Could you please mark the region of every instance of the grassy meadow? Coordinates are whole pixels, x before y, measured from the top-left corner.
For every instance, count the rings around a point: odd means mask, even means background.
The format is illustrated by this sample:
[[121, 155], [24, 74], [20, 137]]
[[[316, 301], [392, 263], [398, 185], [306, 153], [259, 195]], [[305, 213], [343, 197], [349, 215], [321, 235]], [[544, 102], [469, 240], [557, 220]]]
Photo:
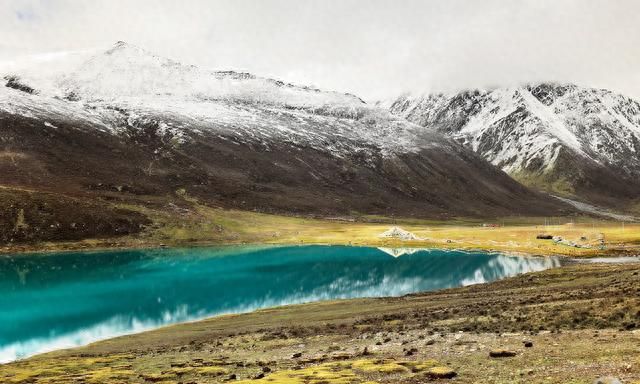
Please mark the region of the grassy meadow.
[[[114, 238], [91, 239], [71, 242], [49, 242], [13, 246], [0, 249], [6, 252], [49, 250], [129, 247], [188, 246], [226, 244], [304, 244], [363, 245], [385, 247], [474, 249], [540, 255], [562, 255], [580, 257], [634, 254], [640, 253], [640, 224], [601, 220], [588, 217], [558, 217], [550, 218], [518, 217], [498, 218], [482, 220], [461, 218], [445, 221], [354, 215], [350, 217], [322, 218], [287, 216], [210, 207], [189, 199], [184, 206], [173, 206], [169, 209], [154, 209], [138, 205], [124, 205], [120, 207], [141, 212], [153, 222], [138, 234]], [[406, 240], [382, 238], [378, 235], [393, 226], [398, 226], [415, 234], [420, 240]], [[577, 245], [571, 246], [547, 240], [535, 239], [540, 234], [558, 236]]]

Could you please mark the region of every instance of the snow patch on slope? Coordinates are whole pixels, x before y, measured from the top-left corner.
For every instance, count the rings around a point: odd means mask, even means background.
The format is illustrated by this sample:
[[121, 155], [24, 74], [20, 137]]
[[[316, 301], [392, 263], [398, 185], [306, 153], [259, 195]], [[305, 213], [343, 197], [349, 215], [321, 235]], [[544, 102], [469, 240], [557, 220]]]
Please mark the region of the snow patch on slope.
[[214, 134], [237, 143], [260, 143], [268, 149], [272, 140], [287, 141], [302, 147], [310, 146], [321, 151], [328, 151], [339, 157], [361, 153], [380, 153], [384, 156], [417, 151], [429, 145], [439, 145], [447, 141], [437, 137], [427, 144], [416, 139], [424, 130], [385, 111], [367, 106], [362, 100], [353, 95], [326, 91], [233, 71], [210, 71], [153, 55], [137, 47], [119, 42], [107, 50], [94, 50], [35, 58], [36, 63], [55, 62], [50, 70], [36, 71], [38, 66], [25, 60], [19, 60], [1, 69], [0, 75], [16, 77], [35, 92], [23, 92], [15, 88], [0, 87], [0, 111], [55, 123], [67, 119], [87, 122], [103, 131], [113, 134], [125, 134], [132, 129], [152, 125], [158, 134], [170, 136], [176, 145], [185, 142], [193, 135]]
[[468, 146], [488, 160], [508, 173], [530, 172], [545, 173], [555, 169], [560, 153], [564, 151], [599, 166], [611, 167], [628, 177], [640, 177], [640, 104], [633, 100], [606, 90], [583, 88], [573, 85], [543, 84], [513, 88], [499, 88], [491, 90], [477, 90], [446, 94], [431, 94], [419, 96], [403, 95], [388, 105], [391, 112], [422, 126], [435, 128]]
[[550, 134], [556, 137], [571, 149], [582, 155], [586, 155], [581, 148], [581, 144], [573, 132], [569, 130], [560, 117], [550, 110], [529, 92], [525, 91], [520, 91], [519, 94], [525, 102], [530, 112], [541, 120]]
[[356, 107], [364, 105], [363, 101], [353, 95], [323, 91], [314, 88], [297, 86], [276, 80], [258, 77], [248, 73], [208, 70], [154, 55], [138, 47], [119, 41], [112, 47], [104, 51], [93, 50], [34, 58], [41, 63], [46, 59], [47, 65], [55, 69], [39, 69], [34, 65], [25, 64], [26, 60], [17, 61], [4, 68], [3, 73], [19, 71], [20, 75], [43, 95], [92, 102], [110, 102], [129, 99], [129, 102], [135, 100], [142, 104], [151, 99], [164, 96], [193, 101], [207, 101], [224, 99], [266, 104], [265, 103], [309, 108], [333, 105]]
[[582, 202], [563, 197], [557, 196], [552, 196], [558, 199], [573, 206], [579, 210], [587, 213], [599, 216], [613, 219], [626, 222], [633, 222], [640, 221], [637, 217], [615, 213], [605, 209], [598, 207]]

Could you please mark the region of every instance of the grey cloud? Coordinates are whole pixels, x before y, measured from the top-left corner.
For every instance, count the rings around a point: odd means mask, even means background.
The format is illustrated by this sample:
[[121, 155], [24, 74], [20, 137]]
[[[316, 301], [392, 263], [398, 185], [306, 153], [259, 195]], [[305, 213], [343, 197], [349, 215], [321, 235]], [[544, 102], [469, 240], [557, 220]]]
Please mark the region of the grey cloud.
[[294, 82], [356, 93], [369, 100], [393, 96], [404, 91], [431, 91], [506, 85], [545, 80], [575, 82], [583, 85], [609, 88], [640, 98], [640, 27], [635, 17], [640, 13], [640, 2], [633, 0], [483, 0], [422, 1], [412, 0], [253, 0], [216, 1], [108, 0], [77, 1], [65, 0], [6, 0], [0, 3], [0, 59], [9, 59], [23, 54], [106, 46], [118, 40], [124, 40], [180, 61], [213, 68], [245, 70]]

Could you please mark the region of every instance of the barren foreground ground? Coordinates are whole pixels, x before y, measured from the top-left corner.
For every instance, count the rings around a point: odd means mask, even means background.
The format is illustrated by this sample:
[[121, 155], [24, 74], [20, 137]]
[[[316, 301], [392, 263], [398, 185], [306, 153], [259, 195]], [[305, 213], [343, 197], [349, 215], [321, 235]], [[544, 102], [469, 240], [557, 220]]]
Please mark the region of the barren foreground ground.
[[[51, 353], [0, 367], [0, 383], [179, 383], [254, 382], [331, 384], [448, 382], [457, 383], [591, 383], [600, 376], [614, 375], [626, 383], [640, 383], [640, 264], [577, 264], [570, 266], [517, 277], [489, 284], [395, 298], [325, 302], [269, 309], [247, 314], [223, 316], [199, 322], [173, 326], [150, 332], [104, 341], [82, 348]], [[491, 357], [491, 353], [510, 356]]]

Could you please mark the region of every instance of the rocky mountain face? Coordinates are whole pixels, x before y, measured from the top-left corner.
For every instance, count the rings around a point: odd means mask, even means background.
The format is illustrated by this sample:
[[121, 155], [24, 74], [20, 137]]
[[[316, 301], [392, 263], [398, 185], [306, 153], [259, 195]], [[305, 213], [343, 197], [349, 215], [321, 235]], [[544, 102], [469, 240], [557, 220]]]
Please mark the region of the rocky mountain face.
[[[69, 227], [80, 224], [59, 218], [66, 211], [52, 202], [57, 195], [77, 200], [79, 211], [88, 200], [92, 205], [92, 221], [80, 218], [92, 235], [104, 228], [104, 234], [130, 233], [147, 224], [146, 218], [131, 214], [127, 220], [120, 207], [124, 204], [160, 205], [186, 194], [208, 204], [233, 208], [293, 214], [333, 215], [338, 214], [375, 214], [430, 217], [562, 214], [569, 209], [564, 203], [529, 190], [468, 149], [441, 134], [369, 106], [355, 96], [294, 85], [245, 73], [210, 71], [159, 57], [122, 42], [106, 50], [58, 57], [54, 62], [30, 66], [23, 63], [3, 70], [4, 86], [0, 88], [0, 183], [6, 192], [30, 194], [29, 200], [17, 199], [3, 208], [3, 216], [11, 218], [0, 242], [21, 238], [19, 229], [37, 222], [46, 235], [33, 235], [27, 239], [69, 238]], [[116, 216], [120, 225], [106, 226]], [[15, 225], [20, 213], [24, 227]]]
[[538, 84], [524, 87], [466, 91], [452, 94], [432, 94], [417, 96], [404, 95], [385, 105], [394, 115], [450, 136], [523, 183], [544, 190], [612, 207], [625, 208], [640, 200], [640, 103], [627, 97], [606, 90], [585, 88], [572, 85]]

